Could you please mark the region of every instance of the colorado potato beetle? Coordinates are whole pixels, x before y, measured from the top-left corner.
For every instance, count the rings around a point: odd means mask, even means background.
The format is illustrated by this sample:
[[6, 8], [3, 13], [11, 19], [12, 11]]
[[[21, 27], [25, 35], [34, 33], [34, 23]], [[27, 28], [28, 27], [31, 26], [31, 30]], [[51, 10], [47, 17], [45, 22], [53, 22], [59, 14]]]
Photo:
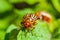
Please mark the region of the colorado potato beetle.
[[44, 11], [39, 11], [41, 12], [37, 12], [35, 15], [37, 16], [37, 18], [43, 21], [45, 21], [49, 23], [51, 22], [51, 15], [48, 13]]
[[40, 19], [38, 20], [46, 21], [48, 23], [52, 22], [51, 21], [51, 15], [49, 13], [42, 11], [40, 12], [38, 12], [34, 14], [26, 14], [23, 18], [22, 23], [26, 29], [27, 28], [34, 27], [34, 25], [35, 25], [37, 20]]
[[32, 27], [36, 24], [37, 16], [34, 14], [28, 14], [23, 17], [23, 22], [22, 20], [23, 25], [27, 28]]

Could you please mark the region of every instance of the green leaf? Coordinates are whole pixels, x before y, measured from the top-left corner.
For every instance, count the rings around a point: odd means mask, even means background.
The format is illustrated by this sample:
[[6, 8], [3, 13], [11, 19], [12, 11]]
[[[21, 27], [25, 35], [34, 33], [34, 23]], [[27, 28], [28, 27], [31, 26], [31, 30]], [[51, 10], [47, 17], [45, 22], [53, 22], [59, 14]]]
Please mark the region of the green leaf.
[[0, 31], [0, 40], [4, 40], [5, 36], [5, 31], [1, 30]]
[[52, 40], [60, 40], [60, 19], [58, 19], [57, 21], [57, 25], [58, 24], [56, 29], [54, 31], [52, 35]]
[[11, 24], [14, 19], [16, 19], [16, 15], [14, 14], [12, 14], [4, 18], [0, 19], [0, 30], [4, 30], [5, 29]]
[[27, 4], [32, 5], [40, 1], [36, 0], [24, 0]]
[[38, 21], [36, 25], [33, 27], [36, 27], [32, 30], [28, 31], [30, 29], [26, 30], [28, 29], [24, 30], [24, 28], [22, 31], [21, 29], [17, 37], [17, 40], [50, 40], [51, 36], [50, 32], [49, 32], [47, 24], [43, 22]]
[[2, 0], [0, 0], [0, 14], [1, 14], [9, 10], [13, 10], [11, 9], [13, 8], [11, 4], [6, 1]]
[[13, 24], [11, 24], [8, 28], [6, 32], [6, 33], [10, 33], [12, 30], [17, 28], [18, 27]]
[[60, 38], [60, 27], [56, 28], [52, 36], [52, 40], [53, 39], [56, 40], [54, 39], [59, 40]]
[[55, 29], [56, 29], [58, 24], [56, 20], [53, 20], [49, 25], [49, 29], [51, 33], [53, 33]]
[[25, 0], [8, 0], [8, 2], [13, 3], [23, 2]]
[[13, 24], [11, 24], [8, 28], [6, 32], [5, 39], [6, 40], [16, 40], [18, 32], [19, 32], [19, 29], [17, 29], [18, 27]]
[[52, 3], [55, 9], [60, 13], [60, 1], [58, 0], [51, 0]]

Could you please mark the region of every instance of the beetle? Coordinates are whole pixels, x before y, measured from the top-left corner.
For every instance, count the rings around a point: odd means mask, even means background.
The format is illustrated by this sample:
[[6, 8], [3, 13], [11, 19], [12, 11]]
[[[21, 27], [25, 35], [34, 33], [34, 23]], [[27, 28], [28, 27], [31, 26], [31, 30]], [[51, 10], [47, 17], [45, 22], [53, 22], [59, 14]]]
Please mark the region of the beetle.
[[31, 14], [26, 14], [23, 18], [23, 22], [22, 20], [23, 25], [27, 28], [33, 27], [36, 23], [37, 17], [35, 14], [33, 14], [29, 13]]
[[37, 13], [33, 14], [32, 13], [24, 15], [22, 22], [22, 24], [23, 24], [25, 28], [30, 28], [30, 27], [34, 28], [34, 24], [35, 25], [37, 20], [40, 19], [38, 20], [46, 21], [48, 23], [52, 22], [51, 21], [51, 15], [49, 13], [42, 11], [38, 11], [40, 12], [35, 12]]

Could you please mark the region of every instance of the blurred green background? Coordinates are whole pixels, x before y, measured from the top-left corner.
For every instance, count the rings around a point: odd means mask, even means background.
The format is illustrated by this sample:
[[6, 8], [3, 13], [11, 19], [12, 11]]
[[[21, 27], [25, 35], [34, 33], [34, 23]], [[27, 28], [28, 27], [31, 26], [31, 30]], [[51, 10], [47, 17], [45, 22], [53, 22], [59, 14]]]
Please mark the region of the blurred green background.
[[[36, 13], [37, 11], [46, 11], [46, 12], [49, 12], [51, 15], [52, 16], [52, 22], [47, 26], [46, 27], [48, 27], [48, 29], [51, 35], [51, 40], [60, 40], [60, 0], [0, 0], [0, 40], [19, 40], [19, 38], [17, 39], [17, 37], [16, 37], [19, 32], [19, 30], [17, 30], [19, 28], [19, 26], [21, 26], [20, 22], [21, 23], [22, 20], [23, 19], [23, 17], [25, 14], [28, 14], [28, 13]], [[42, 23], [41, 25], [43, 25], [44, 22], [41, 22]], [[13, 34], [14, 32], [15, 34]], [[43, 26], [42, 26], [43, 27]], [[43, 28], [42, 28], [43, 29]], [[15, 30], [16, 29], [16, 30]], [[44, 31], [44, 30], [43, 30]], [[11, 32], [12, 32], [12, 33]]]

